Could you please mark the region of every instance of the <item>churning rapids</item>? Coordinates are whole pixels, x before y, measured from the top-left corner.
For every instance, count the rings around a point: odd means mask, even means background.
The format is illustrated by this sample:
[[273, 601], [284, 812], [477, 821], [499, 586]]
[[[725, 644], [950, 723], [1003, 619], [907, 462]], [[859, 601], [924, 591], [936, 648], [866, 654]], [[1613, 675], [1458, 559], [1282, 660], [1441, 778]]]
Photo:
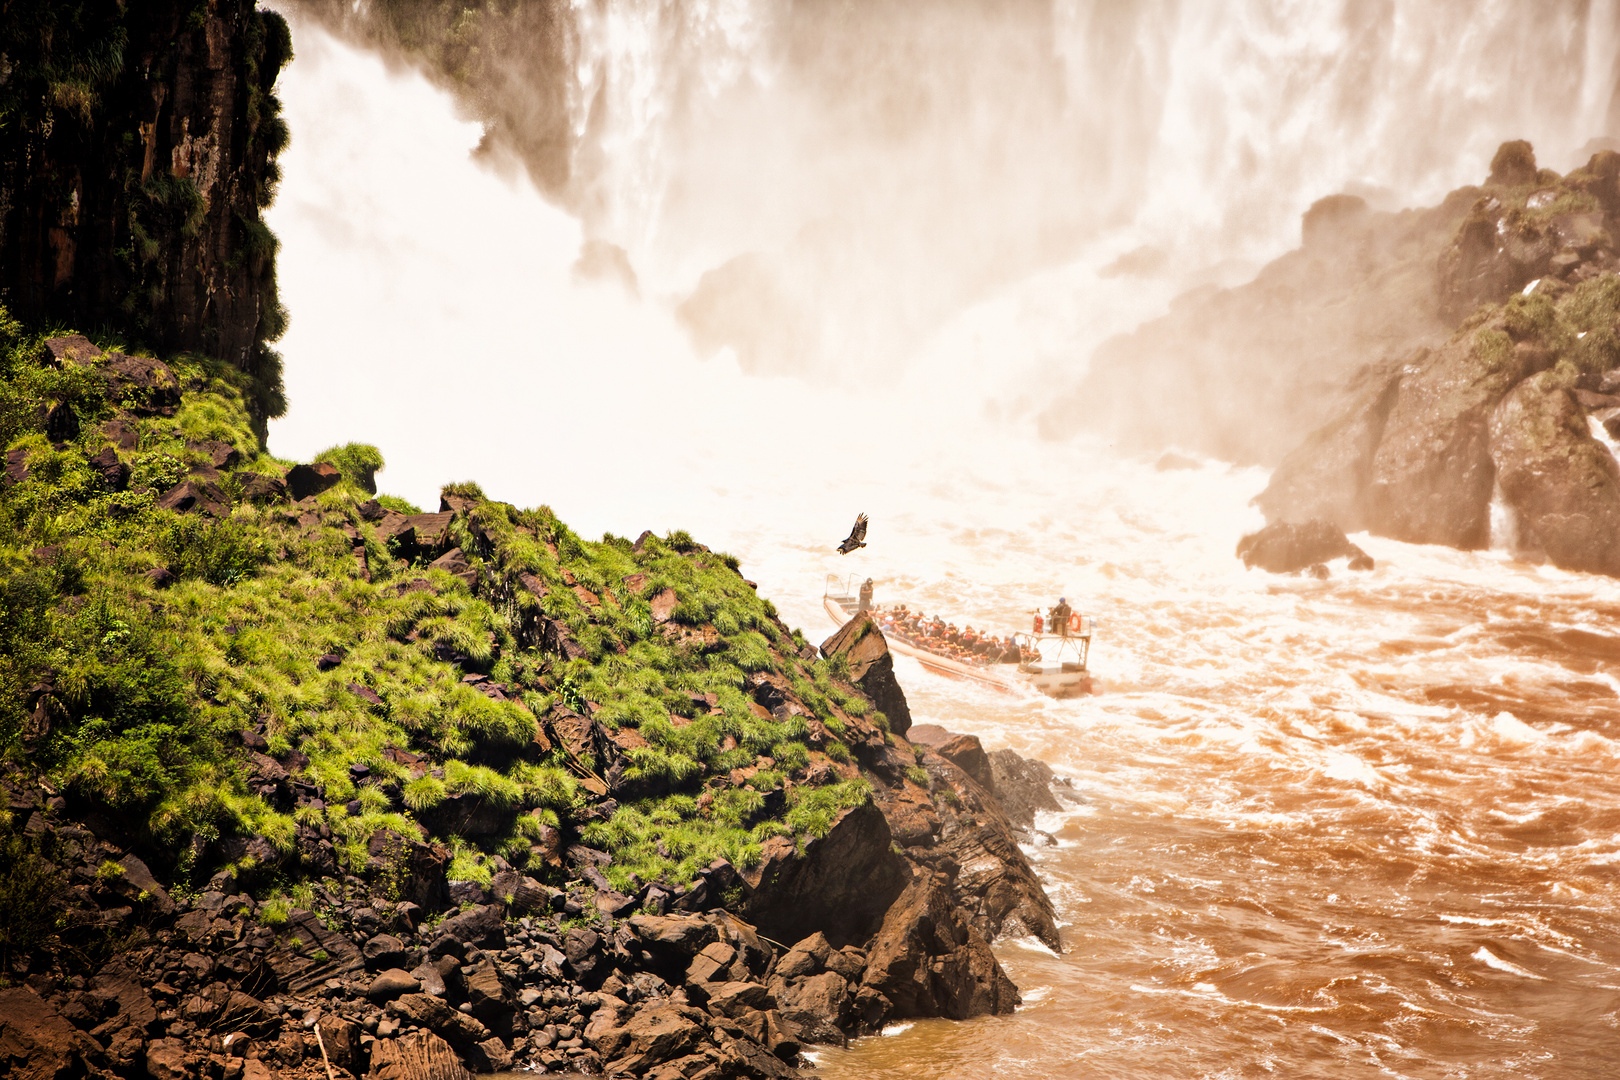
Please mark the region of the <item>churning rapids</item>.
[[[1030, 941], [1003, 941], [998, 952], [1026, 999], [1016, 1016], [963, 1023], [922, 1022], [816, 1056], [826, 1077], [1610, 1077], [1620, 1065], [1620, 608], [1620, 583], [1472, 554], [1353, 537], [1378, 560], [1376, 572], [1319, 582], [1244, 572], [1232, 547], [1261, 520], [1247, 504], [1267, 476], [1216, 462], [1164, 473], [1086, 443], [1046, 444], [974, 407], [995, 386], [1038, 398], [1051, 338], [1085, 323], [1092, 341], [1162, 311], [1170, 285], [1098, 281], [1090, 262], [1043, 272], [949, 321], [881, 391], [743, 375], [730, 358], [695, 359], [654, 282], [640, 301], [619, 287], [572, 280], [581, 227], [522, 186], [467, 160], [479, 134], [427, 83], [294, 20], [298, 57], [280, 85], [294, 134], [272, 223], [282, 240], [281, 280], [293, 327], [284, 343], [293, 413], [271, 427], [278, 453], [303, 456], [347, 438], [378, 443], [390, 461], [382, 486], [426, 503], [442, 481], [476, 477], [495, 498], [551, 505], [582, 533], [680, 528], [740, 556], [744, 570], [815, 641], [832, 631], [818, 603], [827, 573], [873, 575], [884, 598], [998, 629], [1022, 627], [1031, 608], [1064, 594], [1099, 625], [1092, 663], [1108, 692], [1087, 701], [1015, 700], [936, 679], [904, 659], [899, 673], [916, 716], [1049, 761], [1085, 799], [1074, 813], [1042, 821], [1057, 843], [1032, 852], [1065, 925], [1061, 957]], [[843, 560], [831, 550], [857, 510], [871, 513], [870, 548]], [[1453, 182], [1483, 174], [1471, 159]]]

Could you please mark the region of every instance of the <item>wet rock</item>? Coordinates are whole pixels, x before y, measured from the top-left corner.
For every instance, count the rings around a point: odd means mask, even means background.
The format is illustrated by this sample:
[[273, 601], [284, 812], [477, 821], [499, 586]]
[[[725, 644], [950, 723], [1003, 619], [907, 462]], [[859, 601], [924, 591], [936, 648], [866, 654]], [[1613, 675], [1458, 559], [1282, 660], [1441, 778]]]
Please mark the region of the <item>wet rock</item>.
[[1011, 1012], [1020, 1001], [1017, 989], [1001, 968], [984, 938], [976, 932], [953, 903], [947, 883], [934, 874], [919, 872], [887, 914], [881, 928], [869, 946], [869, 963], [862, 983], [891, 1001], [896, 1018], [938, 1016], [954, 1019]]
[[1036, 812], [1057, 811], [1062, 807], [1051, 791], [1054, 775], [1049, 766], [1039, 760], [1025, 759], [1009, 748], [988, 754], [993, 780], [992, 789], [999, 805], [1013, 823], [1027, 829], [1034, 827]]
[[1515, 516], [1518, 550], [1525, 556], [1545, 558], [1564, 569], [1620, 575], [1620, 469], [1609, 450], [1590, 436], [1585, 413], [1570, 393], [1548, 373], [1525, 381], [1503, 400], [1491, 419], [1491, 449], [1503, 498]]
[[324, 461], [312, 464], [302, 464], [292, 467], [286, 474], [285, 481], [289, 494], [294, 501], [300, 501], [333, 488], [341, 481], [341, 472], [333, 465]]
[[905, 695], [894, 675], [893, 659], [884, 636], [869, 613], [861, 613], [851, 619], [821, 645], [822, 655], [830, 658], [836, 655], [845, 655], [851, 679], [873, 702], [888, 720], [889, 730], [896, 735], [905, 735], [912, 723]]
[[1273, 573], [1296, 573], [1309, 567], [1339, 558], [1346, 558], [1362, 566], [1370, 566], [1370, 559], [1363, 550], [1349, 541], [1341, 529], [1327, 521], [1314, 520], [1297, 524], [1284, 521], [1273, 522], [1257, 532], [1242, 537], [1235, 552], [1247, 568], [1259, 567]]
[[472, 1080], [472, 1076], [448, 1043], [440, 1037], [428, 1031], [414, 1031], [397, 1038], [381, 1039], [374, 1043], [371, 1055], [371, 1069], [368, 1080]]
[[[1556, 353], [1533, 339], [1514, 341], [1508, 330], [1525, 331], [1500, 314], [1476, 329], [1455, 338], [1441, 349], [1414, 357], [1395, 382], [1377, 389], [1378, 401], [1388, 407], [1380, 419], [1364, 401], [1359, 414], [1369, 419], [1365, 429], [1342, 417], [1287, 457], [1256, 501], [1271, 520], [1299, 520], [1302, 506], [1323, 510], [1322, 518], [1342, 528], [1358, 526], [1384, 536], [1416, 543], [1437, 543], [1465, 549], [1482, 548], [1489, 540], [1489, 506], [1495, 478], [1487, 423], [1498, 403], [1519, 381], [1552, 365]], [[1337, 477], [1329, 481], [1330, 497], [1312, 496], [1312, 482], [1337, 470]], [[1355, 455], [1371, 446], [1364, 458]]]

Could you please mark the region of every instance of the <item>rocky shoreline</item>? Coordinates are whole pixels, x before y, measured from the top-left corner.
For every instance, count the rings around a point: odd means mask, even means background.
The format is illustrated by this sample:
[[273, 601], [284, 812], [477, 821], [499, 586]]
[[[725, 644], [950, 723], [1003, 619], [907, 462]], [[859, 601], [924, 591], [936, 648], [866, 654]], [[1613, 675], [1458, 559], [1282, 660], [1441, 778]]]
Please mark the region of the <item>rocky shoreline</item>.
[[[8, 810], [50, 858], [46, 874], [69, 882], [55, 914], [65, 947], [12, 961], [11, 988], [0, 990], [0, 1057], [9, 1076], [56, 1080], [79, 1076], [147, 1076], [160, 1080], [374, 1077], [380, 1080], [445, 1080], [517, 1068], [655, 1078], [796, 1076], [805, 1047], [878, 1031], [891, 1018], [1008, 1013], [1020, 999], [988, 947], [997, 936], [1030, 934], [1059, 949], [1051, 906], [1020, 850], [1037, 810], [1058, 809], [1049, 769], [1006, 750], [987, 755], [975, 737], [919, 726], [916, 743], [886, 747], [928, 770], [935, 798], [887, 798], [846, 812], [825, 836], [750, 873], [719, 860], [687, 885], [648, 884], [631, 897], [612, 889], [600, 872], [609, 855], [575, 843], [561, 853], [568, 869], [559, 888], [507, 867], [488, 885], [414, 878], [411, 893], [451, 900], [441, 907], [385, 898], [358, 876], [336, 876], [319, 884], [320, 909], [276, 912], [222, 872], [199, 894], [170, 893], [141, 859], [69, 816], [64, 799], [15, 769], [4, 779]], [[895, 889], [872, 934], [830, 912], [849, 897], [866, 909]], [[73, 943], [110, 940], [119, 945], [98, 955]], [[378, 836], [375, 855], [387, 860], [390, 838]]]

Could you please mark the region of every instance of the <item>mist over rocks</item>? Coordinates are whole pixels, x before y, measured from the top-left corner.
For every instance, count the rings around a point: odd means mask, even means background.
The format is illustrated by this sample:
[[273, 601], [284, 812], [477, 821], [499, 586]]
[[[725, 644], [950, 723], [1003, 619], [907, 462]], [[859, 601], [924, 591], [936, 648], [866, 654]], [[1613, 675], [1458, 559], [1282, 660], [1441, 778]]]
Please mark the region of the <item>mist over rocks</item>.
[[1319, 200], [1302, 218], [1303, 246], [1266, 265], [1251, 282], [1228, 290], [1206, 285], [1173, 301], [1169, 313], [1098, 346], [1084, 378], [1040, 413], [1041, 432], [1060, 438], [1081, 430], [1099, 431], [1124, 450], [1156, 454], [1171, 446], [1241, 464], [1270, 464], [1354, 399], [1349, 385], [1371, 365], [1444, 340], [1449, 328], [1442, 314], [1435, 265], [1474, 198], [1462, 191], [1431, 210], [1374, 211], [1358, 196], [1338, 195]]

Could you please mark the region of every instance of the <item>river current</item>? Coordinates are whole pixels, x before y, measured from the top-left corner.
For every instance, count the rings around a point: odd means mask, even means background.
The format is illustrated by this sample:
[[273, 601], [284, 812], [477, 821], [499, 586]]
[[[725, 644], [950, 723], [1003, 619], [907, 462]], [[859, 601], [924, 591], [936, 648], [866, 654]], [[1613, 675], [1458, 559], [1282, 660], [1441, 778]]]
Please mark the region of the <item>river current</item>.
[[[300, 457], [349, 438], [378, 443], [390, 462], [381, 487], [429, 505], [442, 481], [476, 477], [493, 498], [549, 505], [584, 535], [681, 528], [734, 554], [789, 621], [817, 641], [834, 629], [819, 603], [829, 575], [876, 578], [879, 599], [1006, 631], [1061, 595], [1097, 622], [1092, 664], [1106, 692], [1077, 702], [1005, 696], [898, 664], [914, 716], [1047, 761], [1074, 786], [1075, 805], [1040, 822], [1052, 841], [1029, 850], [1060, 914], [1064, 952], [1009, 939], [997, 951], [1025, 998], [1016, 1015], [958, 1023], [921, 1021], [815, 1055], [825, 1077], [1609, 1077], [1620, 1061], [1620, 582], [1517, 562], [1501, 551], [1463, 553], [1358, 536], [1377, 568], [1320, 581], [1245, 571], [1232, 548], [1262, 520], [1249, 504], [1267, 473], [1206, 460], [1164, 470], [1083, 440], [1055, 445], [976, 407], [971, 388], [1012, 380], [997, 364], [1038, 379], [1051, 326], [1089, 322], [1094, 339], [1162, 311], [1170, 287], [1101, 280], [1087, 261], [1040, 272], [942, 327], [906, 374], [875, 390], [744, 375], [730, 358], [695, 359], [661, 298], [573, 280], [580, 226], [518, 182], [467, 160], [480, 134], [428, 83], [294, 22], [299, 56], [280, 84], [295, 137], [271, 221], [282, 241], [281, 280], [293, 327], [283, 345], [293, 412], [271, 427], [276, 452]], [[872, 515], [868, 548], [845, 558], [832, 551], [858, 510]], [[1024, 381], [1015, 393], [1039, 404], [1041, 384]]]

